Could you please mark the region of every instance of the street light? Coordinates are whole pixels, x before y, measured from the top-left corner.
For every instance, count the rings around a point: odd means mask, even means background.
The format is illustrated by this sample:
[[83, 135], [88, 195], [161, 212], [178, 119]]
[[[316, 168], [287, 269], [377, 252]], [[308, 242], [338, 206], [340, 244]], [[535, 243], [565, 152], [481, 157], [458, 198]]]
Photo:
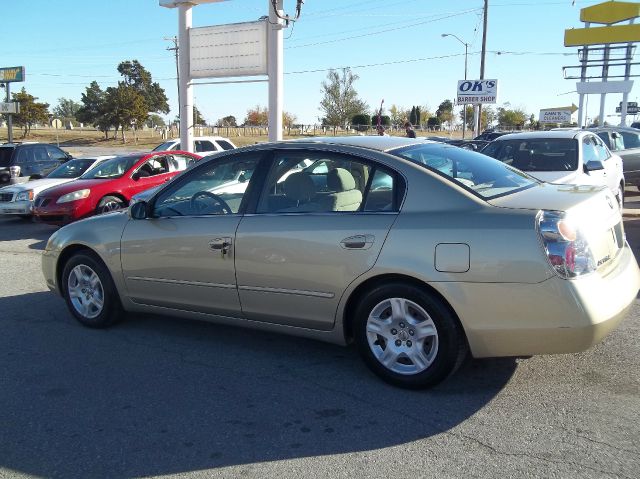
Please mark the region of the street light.
[[[440, 37], [449, 37], [447, 36], [453, 37], [465, 46], [465, 59], [464, 76], [464, 80], [467, 80], [467, 69], [468, 47], [469, 44], [460, 39], [459, 37], [454, 34], [447, 33], [443, 33]], [[463, 107], [463, 139], [465, 139], [465, 135], [467, 123], [466, 124], [467, 119], [467, 115], [466, 104], [464, 104]]]

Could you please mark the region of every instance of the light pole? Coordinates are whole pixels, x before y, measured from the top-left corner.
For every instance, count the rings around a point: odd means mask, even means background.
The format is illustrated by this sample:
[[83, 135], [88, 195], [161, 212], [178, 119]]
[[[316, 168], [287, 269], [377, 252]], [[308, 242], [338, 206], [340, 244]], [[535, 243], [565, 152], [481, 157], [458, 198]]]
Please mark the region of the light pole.
[[[464, 76], [464, 80], [467, 80], [467, 70], [468, 48], [468, 43], [462, 41], [459, 37], [454, 34], [444, 33], [440, 35], [443, 37], [449, 37], [447, 36], [453, 37], [465, 46], [465, 59]], [[467, 124], [467, 115], [466, 104], [463, 104], [463, 139], [465, 139], [465, 135]]]

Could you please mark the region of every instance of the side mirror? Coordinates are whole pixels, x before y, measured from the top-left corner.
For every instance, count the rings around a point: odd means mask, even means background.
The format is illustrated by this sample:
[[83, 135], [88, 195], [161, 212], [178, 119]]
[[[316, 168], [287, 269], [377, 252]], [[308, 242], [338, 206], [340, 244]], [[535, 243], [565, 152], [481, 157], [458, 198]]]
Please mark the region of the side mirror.
[[133, 179], [131, 180], [137, 181], [141, 178], [140, 177], [139, 171], [138, 171], [134, 173], [131, 178]]
[[602, 161], [598, 160], [592, 160], [585, 164], [585, 168], [587, 172], [592, 171], [604, 170], [606, 168], [605, 167]]
[[619, 139], [621, 135], [617, 132], [612, 132], [611, 134], [612, 138], [617, 139], [618, 137]]
[[142, 219], [146, 219], [148, 216], [148, 211], [149, 207], [147, 201], [139, 201], [129, 206], [129, 216], [133, 219], [141, 220]]

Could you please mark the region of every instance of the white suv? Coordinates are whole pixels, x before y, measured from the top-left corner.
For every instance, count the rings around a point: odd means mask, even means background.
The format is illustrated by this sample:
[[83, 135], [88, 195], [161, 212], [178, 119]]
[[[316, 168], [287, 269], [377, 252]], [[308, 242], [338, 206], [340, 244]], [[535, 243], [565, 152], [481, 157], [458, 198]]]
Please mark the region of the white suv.
[[[194, 137], [194, 153], [211, 153], [234, 149], [237, 147], [227, 138], [216, 136], [210, 136], [206, 137]], [[168, 140], [154, 148], [153, 151], [163, 151], [182, 150], [179, 137], [175, 139]]]
[[542, 181], [552, 183], [590, 185], [607, 185], [615, 195], [622, 209], [624, 198], [624, 180], [622, 159], [611, 152], [600, 138], [592, 132], [577, 130], [530, 132], [504, 135], [494, 140], [483, 149], [482, 153], [492, 157], [521, 170]]

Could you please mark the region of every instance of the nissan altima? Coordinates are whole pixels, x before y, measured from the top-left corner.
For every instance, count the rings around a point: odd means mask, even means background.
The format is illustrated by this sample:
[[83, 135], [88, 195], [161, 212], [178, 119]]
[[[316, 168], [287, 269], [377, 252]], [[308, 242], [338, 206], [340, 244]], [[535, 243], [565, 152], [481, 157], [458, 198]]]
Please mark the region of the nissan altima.
[[517, 169], [479, 153], [421, 139], [375, 136], [331, 138], [262, 144], [205, 157], [196, 165], [125, 210], [89, 218], [61, 228], [50, 237], [43, 256], [43, 271], [49, 288], [64, 297], [72, 316], [88, 327], [107, 327], [128, 314], [151, 312], [286, 333], [345, 345], [353, 342], [371, 370], [389, 383], [408, 388], [431, 387], [453, 373], [469, 353], [475, 358], [580, 352], [592, 346], [613, 330], [626, 315], [640, 288], [639, 268], [624, 235], [621, 213], [613, 193], [605, 186], [548, 185]]

